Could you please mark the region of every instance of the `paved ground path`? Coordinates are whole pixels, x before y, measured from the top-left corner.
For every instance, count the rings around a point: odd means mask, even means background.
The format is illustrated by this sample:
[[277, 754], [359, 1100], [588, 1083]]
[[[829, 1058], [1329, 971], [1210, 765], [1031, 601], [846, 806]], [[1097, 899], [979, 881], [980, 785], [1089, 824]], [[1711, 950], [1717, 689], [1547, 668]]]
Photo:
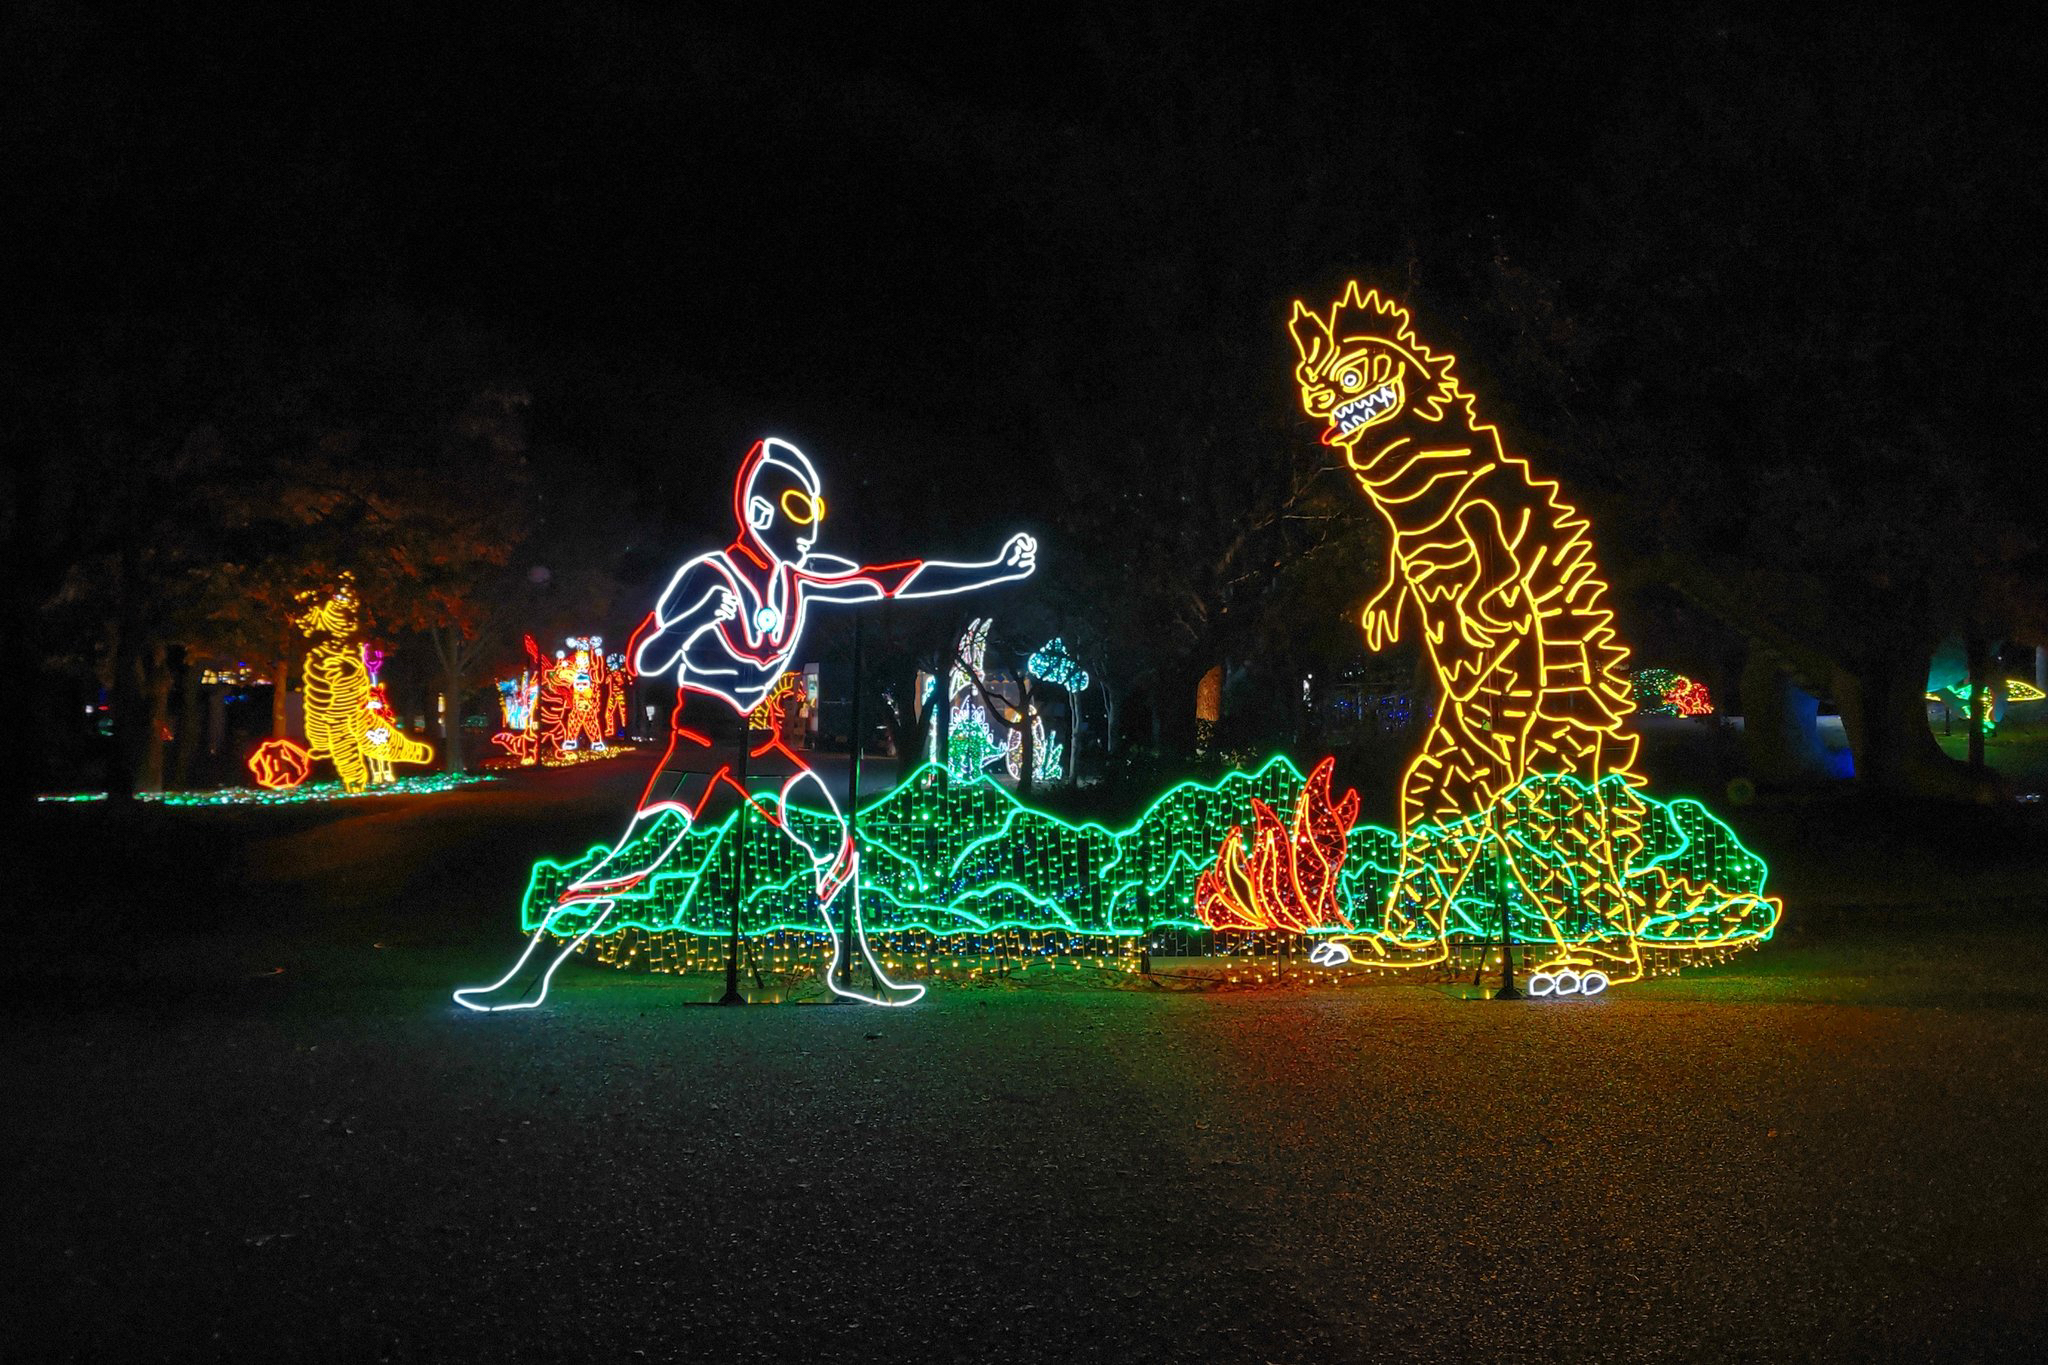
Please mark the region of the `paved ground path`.
[[485, 1019], [455, 1009], [446, 990], [501, 960], [524, 858], [603, 833], [624, 775], [557, 775], [429, 809], [309, 818], [284, 840], [232, 838], [234, 876], [195, 903], [189, 866], [133, 895], [186, 916], [111, 975], [81, 968], [12, 993], [4, 1023], [7, 1354], [116, 1358], [585, 1359], [741, 1358], [1362, 1360], [1386, 1358], [2027, 1359], [2048, 1331], [2047, 956], [2039, 927], [1928, 928], [1914, 920], [1803, 934], [1718, 972], [1572, 1004], [1496, 1005], [1411, 987], [1314, 994], [1195, 995], [1034, 987], [942, 990], [910, 1012], [807, 1006], [727, 1011], [683, 1005], [671, 984], [578, 967], [548, 1012]]

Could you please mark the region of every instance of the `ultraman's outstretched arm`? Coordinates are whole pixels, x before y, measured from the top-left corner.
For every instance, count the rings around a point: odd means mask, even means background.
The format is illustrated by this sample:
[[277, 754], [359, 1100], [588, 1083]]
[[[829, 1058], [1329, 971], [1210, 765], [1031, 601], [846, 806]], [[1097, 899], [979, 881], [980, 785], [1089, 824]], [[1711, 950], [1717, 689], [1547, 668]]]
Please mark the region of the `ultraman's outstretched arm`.
[[786, 668], [786, 660], [760, 658], [735, 650], [721, 626], [739, 613], [739, 597], [723, 573], [702, 558], [681, 568], [664, 592], [652, 616], [636, 635], [632, 650], [634, 671], [642, 678], [673, 671], [695, 683], [728, 694], [739, 704], [770, 687]]
[[806, 557], [802, 567], [808, 595], [817, 600], [845, 602], [871, 601], [884, 598], [913, 599], [945, 596], [1028, 577], [1035, 569], [1036, 539], [1026, 533], [1012, 536], [997, 557], [986, 562], [960, 563], [935, 560], [910, 561], [893, 565], [863, 566], [835, 556], [815, 554]]

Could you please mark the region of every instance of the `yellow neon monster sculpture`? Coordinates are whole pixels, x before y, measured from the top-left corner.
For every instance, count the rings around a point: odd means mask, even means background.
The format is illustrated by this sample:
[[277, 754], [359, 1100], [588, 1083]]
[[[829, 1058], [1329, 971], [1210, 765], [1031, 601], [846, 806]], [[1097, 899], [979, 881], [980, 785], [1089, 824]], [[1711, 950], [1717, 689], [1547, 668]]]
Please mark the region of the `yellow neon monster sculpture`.
[[431, 762], [433, 748], [398, 731], [358, 640], [359, 608], [352, 575], [344, 573], [333, 593], [300, 593], [300, 603], [312, 603], [294, 622], [313, 641], [303, 669], [306, 743], [311, 756], [331, 760], [345, 789], [350, 792], [364, 791], [373, 779], [381, 784], [393, 781], [392, 764]]
[[[1663, 870], [1630, 879], [1623, 872], [1643, 846], [1637, 751], [1627, 649], [1618, 638], [1584, 517], [1522, 458], [1507, 452], [1453, 375], [1453, 356], [1435, 354], [1417, 338], [1405, 308], [1352, 282], [1325, 316], [1296, 301], [1291, 322], [1301, 403], [1389, 527], [1390, 553], [1386, 578], [1363, 611], [1366, 642], [1376, 651], [1416, 628], [1435, 674], [1440, 697], [1421, 749], [1406, 769], [1399, 795], [1403, 853], [1394, 890], [1376, 930], [1319, 945], [1319, 960], [1420, 967], [1445, 960], [1447, 906], [1460, 896], [1514, 894], [1544, 928], [1531, 994], [1591, 993], [1643, 975], [1641, 929], [1676, 916], [1702, 925], [1689, 946], [1716, 946], [1716, 924], [1734, 897]], [[1727, 922], [1726, 940], [1753, 938], [1758, 910], [1775, 923], [1778, 905], [1752, 897]], [[1572, 778], [1543, 784], [1540, 811], [1531, 779]]]

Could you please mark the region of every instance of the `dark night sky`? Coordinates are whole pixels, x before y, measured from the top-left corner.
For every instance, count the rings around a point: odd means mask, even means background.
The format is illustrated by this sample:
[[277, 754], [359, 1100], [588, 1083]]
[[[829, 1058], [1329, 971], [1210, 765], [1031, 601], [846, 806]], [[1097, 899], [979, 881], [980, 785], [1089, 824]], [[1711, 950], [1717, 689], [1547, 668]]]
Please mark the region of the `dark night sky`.
[[[1103, 282], [1165, 269], [1183, 279], [1247, 270], [1271, 316], [1216, 316], [1207, 324], [1245, 348], [1268, 347], [1273, 393], [1286, 383], [1276, 324], [1289, 292], [1320, 290], [1351, 272], [1399, 280], [1410, 247], [1440, 273], [1498, 251], [1539, 260], [1604, 230], [1579, 191], [1613, 159], [1615, 131], [1653, 120], [1667, 141], [1638, 147], [1648, 187], [1714, 159], [1718, 128], [1685, 122], [1689, 90], [1743, 67], [1810, 80], [1814, 100], [1866, 98], [2024, 115], [2034, 39], [1953, 22], [1847, 28], [1821, 15], [1756, 23], [1698, 15], [1621, 18], [1593, 6], [1482, 21], [1432, 5], [1322, 6], [1186, 16], [1172, 6], [979, 18], [967, 8], [847, 7], [830, 19], [792, 8], [595, 5], [439, 13], [440, 6], [311, 22], [291, 8], [207, 23], [157, 8], [106, 18], [43, 2], [15, 19], [12, 212], [30, 244], [20, 282], [54, 333], [121, 312], [214, 310], [291, 327], [366, 298], [450, 310], [505, 336], [535, 397], [536, 436], [562, 459], [619, 469], [643, 485], [664, 462], [731, 458], [702, 448], [779, 428], [844, 454], [877, 441], [1008, 456], [1019, 448], [1016, 385], [990, 379], [1016, 355], [1086, 356], [1117, 308]], [[1294, 195], [1244, 183], [1250, 165], [1304, 168], [1327, 181], [1304, 233]], [[1786, 170], [1762, 163], [1729, 194], [1754, 198], [1758, 233], [1785, 229], [1773, 186]], [[1146, 191], [1122, 200], [1064, 180], [1076, 163], [1115, 167], [1122, 156]], [[627, 415], [654, 393], [697, 414], [690, 434]], [[1837, 69], [1883, 69], [1897, 89], [1855, 92]], [[1170, 168], [1150, 163], [1162, 147], [1186, 157]]]
[[[960, 328], [1004, 329], [1017, 301], [987, 294], [1019, 232], [1089, 247], [1086, 205], [1023, 227], [1010, 194], [1042, 171], [1046, 146], [1121, 140], [1151, 115], [1147, 74], [1166, 49], [1203, 69], [1197, 78], [1246, 139], [1306, 139], [1336, 166], [1391, 135], [1409, 139], [1430, 183], [1399, 188], [1428, 200], [1433, 218], [1510, 235], [1559, 227], [1586, 128], [1655, 93], [1657, 81], [1630, 59], [1628, 35], [1580, 22], [1565, 40], [1542, 24], [1452, 26], [1424, 6], [1196, 23], [1143, 15], [1070, 25], [1038, 7], [1031, 23], [982, 24], [960, 11], [848, 13], [831, 22], [785, 10], [733, 19], [679, 14], [680, 6], [581, 6], [483, 21], [419, 14], [312, 27], [296, 14], [204, 28], [164, 14], [94, 22], [51, 4], [32, 20], [50, 58], [28, 74], [29, 211], [63, 248], [31, 282], [68, 309], [211, 301], [288, 316], [363, 294], [450, 305], [529, 344], [609, 355], [659, 353], [778, 392], [828, 383], [879, 352], [944, 376]], [[1290, 99], [1325, 84], [1356, 90], [1356, 122], [1290, 129]], [[1167, 254], [1237, 187], [1196, 180], [1180, 217], [1144, 245]], [[1515, 59], [1531, 37], [1542, 38], [1542, 71]], [[1398, 84], [1374, 79], [1381, 63], [1399, 64]]]

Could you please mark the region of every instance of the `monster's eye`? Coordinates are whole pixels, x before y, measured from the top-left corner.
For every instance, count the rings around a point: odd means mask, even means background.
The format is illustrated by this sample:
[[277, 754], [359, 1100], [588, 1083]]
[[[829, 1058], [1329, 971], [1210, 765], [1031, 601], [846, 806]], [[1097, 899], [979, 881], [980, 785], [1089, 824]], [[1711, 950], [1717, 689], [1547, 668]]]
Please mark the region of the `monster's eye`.
[[1360, 376], [1353, 370], [1344, 374], [1341, 381], [1344, 388], [1348, 390], [1356, 389], [1361, 382]]

